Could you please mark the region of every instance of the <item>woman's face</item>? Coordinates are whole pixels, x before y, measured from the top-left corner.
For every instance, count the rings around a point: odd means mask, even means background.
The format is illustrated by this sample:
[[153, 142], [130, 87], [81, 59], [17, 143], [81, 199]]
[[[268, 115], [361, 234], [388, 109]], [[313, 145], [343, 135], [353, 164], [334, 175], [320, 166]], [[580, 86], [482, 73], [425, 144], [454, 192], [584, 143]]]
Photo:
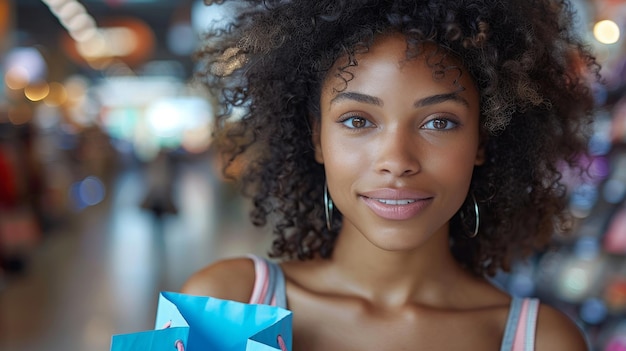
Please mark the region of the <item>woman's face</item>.
[[[399, 34], [379, 37], [367, 53], [356, 55], [358, 65], [347, 68], [348, 76], [353, 78], [347, 82], [334, 74], [338, 70], [332, 69], [322, 85], [321, 104], [321, 122], [313, 136], [316, 149], [316, 160], [324, 164], [329, 192], [337, 208], [343, 215], [342, 236], [344, 231], [358, 231], [376, 246], [389, 250], [407, 250], [418, 246], [436, 233], [447, 234], [447, 223], [460, 207], [467, 195], [474, 166], [483, 163], [482, 151], [479, 147], [479, 96], [469, 73], [452, 56], [444, 57], [443, 50], [426, 46], [423, 54], [416, 59], [406, 60], [406, 39]], [[457, 67], [446, 71], [445, 76], [435, 78], [434, 68], [427, 65], [425, 57], [431, 62], [442, 62], [445, 67]], [[335, 66], [345, 66], [348, 58], [341, 58]]]

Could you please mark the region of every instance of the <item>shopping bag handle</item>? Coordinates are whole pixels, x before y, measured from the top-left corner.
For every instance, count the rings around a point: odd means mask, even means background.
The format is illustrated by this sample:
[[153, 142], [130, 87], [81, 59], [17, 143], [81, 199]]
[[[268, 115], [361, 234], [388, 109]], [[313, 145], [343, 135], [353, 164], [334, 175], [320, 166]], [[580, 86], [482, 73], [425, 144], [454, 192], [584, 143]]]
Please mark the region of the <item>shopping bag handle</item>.
[[[183, 341], [179, 339], [177, 339], [174, 344], [174, 348], [175, 347], [177, 351], [185, 351]], [[163, 326], [162, 329], [166, 329], [171, 327], [171, 321], [167, 321]]]
[[182, 340], [179, 339], [175, 341], [174, 345], [177, 350], [178, 351], [185, 351], [184, 346], [184, 344]]
[[281, 335], [278, 335], [277, 338], [278, 343], [281, 351], [288, 351], [288, 350], [284, 341]]

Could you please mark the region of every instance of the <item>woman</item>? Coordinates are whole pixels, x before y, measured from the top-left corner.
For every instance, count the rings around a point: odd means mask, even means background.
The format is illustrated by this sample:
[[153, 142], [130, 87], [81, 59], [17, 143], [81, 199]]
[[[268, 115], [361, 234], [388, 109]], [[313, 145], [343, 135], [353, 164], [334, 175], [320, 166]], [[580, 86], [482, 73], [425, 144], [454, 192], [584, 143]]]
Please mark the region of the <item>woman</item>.
[[[246, 159], [246, 167], [238, 177], [243, 190], [253, 201], [252, 221], [259, 226], [271, 221], [276, 235], [271, 256], [282, 259], [279, 266], [257, 257], [228, 259], [216, 262], [194, 274], [182, 288], [183, 292], [245, 302], [279, 304], [293, 311], [294, 350], [468, 349], [477, 350], [586, 350], [584, 337], [573, 322], [558, 311], [535, 300], [513, 298], [490, 284], [486, 278], [545, 245], [555, 230], [567, 223], [564, 186], [560, 182], [560, 163], [575, 167], [575, 158], [585, 150], [592, 105], [587, 74], [597, 72], [595, 60], [571, 31], [572, 15], [567, 1], [252, 1], [230, 29], [213, 38], [200, 54], [207, 70], [202, 77], [209, 88], [223, 100], [221, 150], [233, 160]], [[246, 109], [241, 120], [228, 119], [234, 106]]]

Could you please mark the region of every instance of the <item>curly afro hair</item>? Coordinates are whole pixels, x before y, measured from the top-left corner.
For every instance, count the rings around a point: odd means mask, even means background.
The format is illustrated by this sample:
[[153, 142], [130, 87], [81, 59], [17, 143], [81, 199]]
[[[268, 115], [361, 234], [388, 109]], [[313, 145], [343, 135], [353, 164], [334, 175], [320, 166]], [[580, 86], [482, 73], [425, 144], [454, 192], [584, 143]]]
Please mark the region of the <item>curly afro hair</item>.
[[[424, 42], [434, 43], [459, 58], [472, 76], [480, 91], [481, 125], [487, 158], [485, 164], [475, 168], [470, 191], [480, 204], [480, 234], [471, 240], [466, 234], [473, 230], [473, 209], [472, 196], [451, 220], [450, 247], [456, 260], [476, 274], [495, 274], [499, 269], [508, 270], [513, 260], [524, 257], [548, 244], [555, 230], [567, 230], [566, 187], [562, 182], [561, 165], [577, 167], [576, 158], [586, 151], [594, 102], [589, 85], [598, 77], [599, 67], [593, 55], [572, 30], [575, 13], [568, 1], [536, 0], [314, 0], [248, 0], [239, 2], [237, 16], [229, 26], [207, 34], [206, 44], [197, 51], [198, 76], [217, 99], [221, 108], [217, 121], [216, 143], [227, 159], [226, 172], [234, 160], [244, 160], [244, 169], [236, 175], [243, 192], [253, 200], [251, 215], [254, 225], [263, 226], [271, 222], [276, 236], [270, 255], [276, 257], [306, 259], [318, 256], [330, 258], [341, 221], [341, 213], [334, 213], [332, 230], [326, 229], [323, 206], [324, 168], [314, 160], [311, 119], [319, 118], [320, 86], [329, 71], [338, 58], [347, 56], [354, 65], [356, 53], [365, 52], [379, 34], [401, 32], [407, 38], [407, 58], [416, 57]], [[235, 109], [243, 112], [235, 119]]]

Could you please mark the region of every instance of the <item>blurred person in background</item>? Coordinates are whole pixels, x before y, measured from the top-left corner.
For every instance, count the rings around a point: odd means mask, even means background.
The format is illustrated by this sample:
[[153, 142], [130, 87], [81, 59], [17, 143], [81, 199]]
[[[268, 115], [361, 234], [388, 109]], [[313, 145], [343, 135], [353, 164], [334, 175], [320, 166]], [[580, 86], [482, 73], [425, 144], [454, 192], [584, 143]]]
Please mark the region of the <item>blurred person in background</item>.
[[11, 137], [0, 140], [0, 203], [0, 269], [7, 272], [20, 273], [25, 269], [29, 257], [41, 239], [44, 219], [43, 215], [44, 211], [41, 199], [44, 189], [44, 184], [41, 164], [34, 149], [35, 129], [31, 124], [26, 124], [14, 130]]
[[[272, 223], [276, 237], [269, 256], [282, 259], [279, 264], [256, 256], [219, 260], [191, 276], [181, 291], [244, 302], [276, 304], [294, 311], [294, 350], [440, 349], [513, 350], [586, 350], [586, 341], [578, 327], [561, 312], [535, 299], [514, 298], [489, 282], [488, 277], [547, 245], [556, 228], [567, 231], [566, 196], [559, 161], [577, 170], [578, 156], [586, 151], [593, 106], [589, 83], [597, 77], [598, 67], [592, 54], [572, 31], [573, 15], [568, 1], [256, 1], [249, 0], [234, 26], [215, 36], [199, 55], [206, 69], [204, 80], [215, 96], [222, 97], [222, 113], [217, 123], [229, 133], [219, 139], [222, 151], [243, 168], [237, 175], [243, 191], [253, 199], [252, 222], [260, 226]], [[228, 119], [234, 106], [247, 109], [243, 117], [235, 121]]]
[[173, 198], [174, 170], [173, 160], [167, 150], [161, 149], [156, 157], [147, 164], [146, 175], [146, 182], [147, 189], [146, 194], [140, 206], [149, 211], [154, 215], [156, 219], [160, 219], [167, 214], [177, 214], [178, 210]]

